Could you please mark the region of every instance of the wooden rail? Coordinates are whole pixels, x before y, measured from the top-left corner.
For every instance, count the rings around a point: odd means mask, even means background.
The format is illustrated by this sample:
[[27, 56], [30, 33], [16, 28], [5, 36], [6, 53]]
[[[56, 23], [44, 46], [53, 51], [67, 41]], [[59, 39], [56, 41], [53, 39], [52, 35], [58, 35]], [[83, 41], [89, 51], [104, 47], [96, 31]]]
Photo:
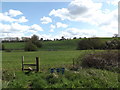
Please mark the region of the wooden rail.
[[[39, 70], [39, 59], [40, 58], [36, 57], [36, 63], [34, 64], [24, 64], [24, 56], [22, 56], [22, 71], [26, 71], [24, 70], [30, 71], [34, 71], [38, 72]], [[27, 69], [24, 68], [24, 66], [35, 66], [36, 68], [37, 69], [33, 69], [30, 67]]]

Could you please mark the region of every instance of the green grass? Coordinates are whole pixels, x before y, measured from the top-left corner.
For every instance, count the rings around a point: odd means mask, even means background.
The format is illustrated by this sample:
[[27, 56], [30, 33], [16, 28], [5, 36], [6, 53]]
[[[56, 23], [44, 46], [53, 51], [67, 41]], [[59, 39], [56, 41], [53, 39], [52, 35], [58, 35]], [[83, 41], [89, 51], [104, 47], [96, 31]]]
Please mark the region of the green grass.
[[23, 49], [25, 45], [25, 43], [23, 42], [19, 42], [13, 43], [15, 42], [12, 42], [8, 43], [3, 43], [3, 45], [4, 45], [6, 49]]
[[[72, 64], [72, 59], [77, 57], [79, 56], [83, 57], [81, 56], [85, 53], [93, 52], [90, 50], [81, 50], [79, 51], [75, 50], [73, 51], [47, 51], [29, 52], [19, 51], [7, 52], [3, 52], [2, 55], [2, 59], [3, 79], [2, 84], [3, 82], [3, 88], [43, 88], [117, 88], [119, 83], [118, 80], [118, 75], [120, 75], [120, 74], [105, 70], [96, 69], [92, 68], [87, 68], [89, 69], [83, 68], [79, 69], [77, 72], [75, 71], [70, 70], [67, 66], [65, 66], [66, 70], [64, 75], [58, 74], [56, 73], [52, 75], [50, 74], [49, 69], [52, 65], [52, 67], [61, 67], [60, 64], [64, 64], [67, 65]], [[25, 57], [25, 62], [28, 63], [34, 63], [35, 59], [36, 56], [40, 57], [40, 70], [45, 68], [45, 70], [43, 70], [40, 72], [36, 73], [32, 72], [28, 74], [23, 73], [21, 70], [21, 62], [23, 54]], [[50, 64], [51, 66], [48, 66], [42, 67], [43, 65], [47, 65]], [[102, 50], [98, 50], [96, 51], [100, 51]]]
[[11, 53], [7, 52], [3, 52], [2, 55], [2, 57], [3, 61], [2, 59], [3, 68], [6, 69], [13, 69], [17, 70], [15, 69], [20, 70], [21, 68], [21, 64], [22, 56], [26, 57], [25, 58], [25, 62], [31, 63], [35, 63], [35, 57], [39, 57], [40, 59], [40, 63], [41, 65], [45, 64], [56, 65], [54, 64], [58, 65], [58, 63], [61, 64], [70, 64], [72, 63], [72, 59], [77, 57], [83, 52], [85, 51], [46, 51], [30, 52], [24, 52], [20, 51], [22, 52], [18, 52], [14, 51], [16, 52], [9, 52]]
[[[54, 51], [60, 50], [64, 50], [68, 51], [69, 50], [76, 50], [78, 42], [82, 39], [72, 39], [74, 40], [70, 40], [56, 41], [44, 41], [42, 42], [43, 46], [42, 48], [39, 48], [39, 50], [46, 51], [44, 50], [51, 51], [53, 50]], [[11, 43], [3, 43], [6, 49], [24, 49], [25, 43], [26, 42], [19, 42], [13, 43], [9, 42]], [[111, 38], [100, 38], [104, 41], [107, 41], [113, 39]]]
[[[9, 80], [9, 77], [7, 77], [7, 86], [4, 82], [3, 84], [4, 86], [2, 87], [7, 88], [5, 87], [10, 88], [118, 88], [118, 86], [120, 83], [118, 81], [118, 75], [119, 74], [115, 73], [109, 71], [96, 69], [90, 68], [92, 69], [81, 69], [77, 72], [71, 71], [66, 71], [64, 75], [58, 74], [57, 73], [51, 74], [47, 73], [49, 72], [35, 73], [31, 73], [26, 75], [22, 72], [17, 72], [16, 71], [15, 76], [14, 78]], [[9, 72], [9, 75], [13, 76], [12, 72], [11, 75]]]
[[[48, 88], [117, 88], [119, 83], [118, 79], [119, 73], [112, 72], [110, 71], [97, 69], [91, 68], [82, 68], [77, 71], [78, 72], [70, 70], [73, 58], [82, 57], [86, 54], [90, 52], [92, 52], [92, 50], [75, 50], [77, 46], [77, 42], [80, 40], [78, 39], [75, 40], [57, 41], [49, 41], [43, 42], [43, 47], [38, 50], [40, 51], [32, 52], [25, 52], [22, 50], [12, 50], [12, 52], [7, 52], [3, 51], [2, 54], [2, 62], [3, 78], [2, 82], [3, 84], [3, 88]], [[36, 73], [32, 72], [29, 74], [25, 74], [25, 73], [21, 71], [21, 66], [22, 56], [26, 57], [25, 58], [25, 63], [35, 63], [35, 57], [39, 57], [40, 59], [40, 72]], [[23, 49], [25, 44], [24, 42], [22, 43], [3, 43], [7, 49]], [[51, 75], [49, 69], [49, 68], [53, 67], [51, 68], [61, 67], [65, 67], [65, 74], [63, 75], [55, 73], [56, 74]], [[105, 41], [109, 40], [112, 38], [107, 38], [103, 40]], [[103, 50], [97, 50], [97, 52], [101, 51], [105, 51]]]

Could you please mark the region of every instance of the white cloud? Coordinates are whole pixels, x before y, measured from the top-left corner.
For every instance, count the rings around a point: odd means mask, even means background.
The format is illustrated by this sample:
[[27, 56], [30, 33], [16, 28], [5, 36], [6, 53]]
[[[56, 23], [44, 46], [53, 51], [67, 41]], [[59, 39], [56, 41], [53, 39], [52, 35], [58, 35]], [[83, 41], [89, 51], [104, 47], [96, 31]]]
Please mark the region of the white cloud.
[[21, 12], [22, 11], [10, 9], [7, 13], [6, 11], [5, 14], [11, 16], [12, 17], [16, 17], [16, 16], [24, 14]]
[[57, 27], [55, 25], [51, 24], [50, 27], [50, 32], [54, 32], [54, 29]]
[[14, 33], [19, 32], [17, 33], [21, 32], [24, 32], [28, 30], [29, 28], [30, 27], [26, 25], [22, 25], [17, 23], [8, 24], [4, 24], [0, 23], [0, 28], [1, 26], [0, 31], [0, 32], [5, 33]]
[[61, 35], [67, 38], [80, 37], [91, 37], [95, 35], [96, 35], [97, 31], [96, 33], [96, 30], [92, 29], [81, 29], [73, 28], [69, 28], [66, 30], [61, 32]]
[[91, 0], [73, 0], [68, 6], [68, 8], [64, 8], [55, 10], [53, 9], [49, 14], [50, 16], [54, 15], [53, 16], [59, 17], [63, 20], [68, 19], [66, 20], [75, 21], [81, 21], [80, 18], [83, 18], [83, 15], [85, 19], [86, 18], [92, 16], [90, 15], [92, 12], [92, 15], [94, 11], [95, 12], [99, 9], [101, 9], [102, 5], [101, 3], [95, 3]]
[[59, 9], [57, 10], [53, 9], [49, 14], [49, 16], [53, 16], [51, 15], [58, 17], [60, 17], [62, 20], [69, 19], [68, 15], [69, 11], [65, 8], [61, 8], [63, 9]]
[[[55, 10], [53, 9], [49, 14], [50, 16], [54, 15], [53, 16], [59, 17], [63, 20], [68, 19], [66, 20], [81, 22], [89, 23], [90, 24], [99, 26], [97, 25], [103, 25], [105, 23], [109, 23], [111, 21], [116, 20], [117, 16], [118, 16], [117, 9], [113, 11], [108, 10], [108, 9], [102, 10], [102, 3], [96, 3], [91, 0], [73, 0], [68, 6], [68, 8], [64, 8]], [[107, 12], [105, 11], [107, 10]]]
[[43, 31], [42, 27], [38, 26], [40, 25], [34, 24], [30, 27], [30, 30], [37, 31]]
[[1, 13], [0, 14], [0, 21], [9, 22], [11, 23], [16, 22], [21, 23], [28, 22], [28, 21], [25, 16], [21, 16], [21, 17], [17, 19], [18, 18], [13, 18], [18, 15], [22, 15], [22, 12], [21, 12], [17, 10], [9, 10], [9, 12]]
[[107, 3], [112, 5], [117, 6], [119, 1], [120, 1], [120, 0], [106, 0]]
[[12, 31], [10, 31], [11, 27], [11, 26], [7, 24], [4, 24], [0, 23], [0, 32], [3, 33], [8, 33]]
[[[113, 34], [117, 32], [115, 31], [118, 31], [117, 26], [118, 28], [118, 23], [117, 25], [118, 19], [118, 9], [115, 9], [111, 11], [110, 9], [103, 9], [102, 4], [101, 2], [95, 2], [92, 0], [73, 0], [68, 6], [68, 8], [64, 8], [58, 9], [57, 10], [53, 9], [49, 14], [51, 16], [60, 17], [62, 21], [63, 20], [66, 20], [80, 22], [88, 23], [88, 24], [96, 26], [101, 29], [107, 30], [110, 31], [108, 30], [112, 31]], [[111, 3], [109, 4], [113, 4], [117, 2], [119, 0], [108, 0]], [[107, 0], [106, 0], [106, 2], [104, 0], [104, 3], [108, 4], [107, 3], [108, 3]], [[109, 30], [107, 29], [108, 27], [109, 29]]]
[[13, 18], [12, 18], [9, 16], [7, 16], [2, 13], [0, 13], [0, 21], [11, 22], [15, 22], [17, 20]]
[[42, 24], [47, 24], [52, 22], [52, 19], [49, 17], [45, 17], [44, 15], [44, 17], [40, 19]]
[[[21, 37], [21, 35], [25, 34], [25, 33], [30, 33], [31, 32], [31, 33], [35, 33], [35, 34], [38, 33], [39, 31], [43, 31], [43, 29], [38, 25], [37, 24], [33, 24], [34, 25], [28, 26], [28, 25], [22, 25], [18, 23], [12, 23], [12, 24], [2, 24], [1, 22], [0, 25], [1, 28], [0, 28], [0, 31], [3, 36], [9, 35], [8, 36], [12, 37], [16, 35], [20, 35], [20, 36], [17, 37]], [[2, 37], [1, 35], [0, 37]], [[21, 33], [19, 34], [19, 33]], [[14, 35], [14, 34], [16, 34]], [[20, 35], [20, 34], [22, 34]], [[11, 36], [10, 35], [11, 35]]]
[[17, 20], [19, 23], [28, 22], [28, 21], [25, 16], [23, 16]]
[[69, 26], [66, 24], [64, 24], [60, 22], [57, 22], [56, 24], [57, 28], [67, 28]]

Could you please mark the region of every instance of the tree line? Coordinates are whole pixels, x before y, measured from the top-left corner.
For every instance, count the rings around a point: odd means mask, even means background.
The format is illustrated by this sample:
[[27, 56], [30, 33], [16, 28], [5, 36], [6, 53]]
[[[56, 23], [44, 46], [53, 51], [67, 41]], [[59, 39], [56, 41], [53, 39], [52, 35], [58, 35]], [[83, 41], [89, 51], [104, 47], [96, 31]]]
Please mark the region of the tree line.
[[[81, 38], [79, 38], [79, 41], [76, 48], [78, 50], [84, 50], [93, 49], [91, 50], [96, 49], [120, 49], [120, 37], [119, 39], [116, 35], [114, 38], [112, 38], [109, 40], [104, 41], [102, 38], [95, 37], [91, 38], [85, 38], [87, 37]], [[44, 38], [39, 39], [39, 36], [35, 35], [33, 35], [33, 36], [25, 41], [25, 45], [24, 50], [27, 51], [36, 51], [44, 45], [42, 43], [43, 39]], [[59, 38], [59, 41], [64, 40], [69, 40], [67, 39], [66, 39], [63, 37], [62, 36], [60, 40]], [[2, 50], [5, 50], [5, 48], [3, 44], [2, 45]], [[73, 39], [77, 39], [75, 36]], [[52, 41], [50, 40], [49, 40], [47, 41]], [[56, 40], [55, 40], [53, 41], [58, 41]]]

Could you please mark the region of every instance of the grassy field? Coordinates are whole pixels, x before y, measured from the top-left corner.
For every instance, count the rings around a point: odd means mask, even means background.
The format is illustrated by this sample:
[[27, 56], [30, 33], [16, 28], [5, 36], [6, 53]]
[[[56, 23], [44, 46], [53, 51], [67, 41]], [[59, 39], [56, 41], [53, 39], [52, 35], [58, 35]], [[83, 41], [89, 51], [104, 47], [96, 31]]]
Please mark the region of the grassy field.
[[[43, 46], [43, 47], [38, 50], [46, 51], [45, 50], [49, 51], [52, 50], [67, 50], [65, 51], [72, 50], [76, 50], [78, 42], [82, 39], [71, 39], [73, 40], [69, 40], [57, 41], [44, 41], [42, 42]], [[14, 43], [10, 42], [11, 43], [3, 43], [3, 45], [4, 45], [6, 49], [24, 49], [25, 43], [23, 42], [18, 42]], [[107, 41], [113, 39], [111, 38], [102, 38], [103, 41]]]
[[7, 52], [3, 52], [2, 55], [2, 59], [3, 59], [2, 61], [3, 69], [13, 69], [17, 70], [16, 69], [21, 71], [21, 64], [22, 56], [26, 57], [25, 58], [25, 62], [32, 63], [36, 62], [35, 61], [35, 57], [39, 57], [40, 59], [40, 63], [41, 65], [46, 64], [54, 65], [57, 64], [58, 66], [58, 62], [60, 64], [70, 64], [72, 63], [72, 59], [77, 57], [82, 53], [86, 51], [46, 51], [30, 52], [26, 52], [20, 51], [22, 52], [18, 52], [14, 51], [16, 52], [9, 52], [11, 53]]
[[[30, 52], [25, 52], [22, 50], [12, 50], [12, 52], [8, 52], [4, 51], [2, 53], [2, 67], [3, 73], [2, 78], [3, 88], [118, 88], [120, 83], [118, 79], [119, 73], [114, 72], [106, 70], [97, 69], [93, 68], [81, 68], [77, 71], [72, 70], [70, 69], [72, 66], [72, 62], [73, 58], [81, 57], [82, 58], [84, 54], [90, 53], [91, 52], [95, 52], [92, 50], [76, 50], [77, 44], [77, 42], [80, 40], [78, 39], [74, 39], [76, 40], [57, 41], [49, 41], [43, 42], [43, 47], [38, 50], [40, 51]], [[25, 58], [25, 63], [35, 63], [35, 57], [39, 57], [40, 59], [40, 63], [39, 68], [40, 66], [40, 70], [38, 73], [32, 72], [28, 74], [25, 74], [21, 69], [22, 56], [26, 57]], [[23, 49], [25, 44], [26, 43], [3, 43], [7, 49]], [[60, 68], [63, 67], [65, 68], [65, 72], [63, 75], [59, 73], [50, 74], [50, 68]], [[98, 52], [105, 51], [103, 50], [95, 50]], [[108, 39], [104, 39], [104, 41], [110, 40]]]
[[[119, 84], [118, 80], [118, 76], [119, 74], [117, 73], [105, 70], [96, 69], [92, 68], [82, 68], [77, 71], [73, 71], [69, 69], [69, 64], [71, 68], [71, 66], [73, 58], [77, 58], [79, 56], [83, 57], [81, 56], [85, 53], [92, 52], [94, 51], [87, 50], [83, 50], [79, 51], [76, 50], [72, 51], [45, 51], [29, 52], [19, 51], [7, 52], [3, 52], [2, 55], [2, 59], [3, 79], [2, 84], [3, 82], [3, 88], [118, 88], [118, 84]], [[21, 61], [22, 56], [25, 56], [25, 63], [34, 63], [35, 59], [36, 56], [40, 57], [40, 72], [36, 73], [32, 72], [28, 74], [25, 74], [25, 73], [21, 71]], [[58, 74], [59, 73], [50, 74], [50, 72], [49, 68], [61, 68], [59, 67], [63, 67], [65, 68], [65, 72], [64, 75]], [[42, 66], [44, 65], [50, 65], [48, 66]], [[102, 50], [98, 50], [96, 51], [100, 51]]]

